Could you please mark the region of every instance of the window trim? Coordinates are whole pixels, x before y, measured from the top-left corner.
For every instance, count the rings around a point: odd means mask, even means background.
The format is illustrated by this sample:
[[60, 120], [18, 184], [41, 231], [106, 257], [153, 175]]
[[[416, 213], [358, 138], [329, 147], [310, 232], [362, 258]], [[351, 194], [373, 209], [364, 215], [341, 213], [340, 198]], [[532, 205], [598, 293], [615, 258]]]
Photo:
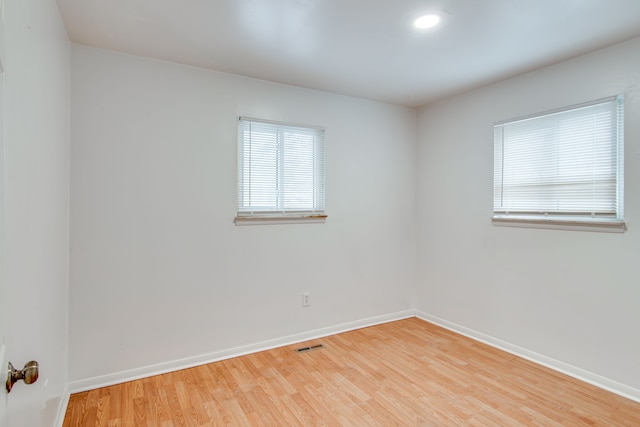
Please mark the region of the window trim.
[[624, 207], [624, 108], [625, 98], [623, 93], [613, 96], [533, 114], [495, 122], [493, 126], [495, 139], [496, 127], [515, 122], [576, 110], [581, 108], [613, 101], [621, 104], [622, 116], [617, 118], [618, 138], [616, 142], [616, 159], [617, 163], [616, 182], [616, 195], [618, 208], [615, 215], [593, 216], [583, 212], [574, 214], [557, 212], [551, 213], [523, 212], [495, 211], [495, 185], [496, 175], [495, 154], [496, 146], [494, 140], [494, 161], [493, 214], [491, 218], [493, 226], [510, 227], [552, 229], [579, 231], [588, 231], [618, 233], [624, 233], [627, 229], [623, 215]]
[[[233, 221], [237, 226], [252, 225], [283, 224], [316, 223], [325, 223], [328, 216], [326, 214], [325, 190], [326, 186], [325, 182], [326, 164], [325, 158], [324, 127], [311, 125], [286, 122], [243, 116], [238, 116], [239, 127], [241, 122], [245, 121], [273, 125], [279, 129], [282, 127], [289, 127], [298, 128], [309, 131], [316, 131], [322, 133], [322, 143], [321, 148], [322, 156], [320, 161], [322, 165], [321, 177], [322, 181], [319, 185], [322, 189], [322, 209], [301, 210], [263, 211], [240, 210], [240, 176], [241, 149], [240, 139], [237, 140], [238, 148], [238, 156], [236, 164], [238, 169], [236, 194], [238, 198], [236, 216]], [[314, 150], [318, 149], [314, 142]]]
[[614, 219], [608, 220], [602, 219], [585, 221], [585, 219], [553, 218], [547, 218], [519, 216], [518, 217], [503, 215], [495, 215], [491, 218], [493, 226], [525, 228], [552, 229], [574, 231], [587, 231], [617, 233], [623, 233], [627, 230], [626, 223], [622, 220]]
[[239, 226], [256, 225], [283, 224], [319, 223], [325, 223], [328, 216], [325, 214], [317, 214], [297, 215], [286, 213], [288, 214], [281, 214], [271, 215], [267, 214], [257, 215], [237, 215], [234, 220], [235, 225]]

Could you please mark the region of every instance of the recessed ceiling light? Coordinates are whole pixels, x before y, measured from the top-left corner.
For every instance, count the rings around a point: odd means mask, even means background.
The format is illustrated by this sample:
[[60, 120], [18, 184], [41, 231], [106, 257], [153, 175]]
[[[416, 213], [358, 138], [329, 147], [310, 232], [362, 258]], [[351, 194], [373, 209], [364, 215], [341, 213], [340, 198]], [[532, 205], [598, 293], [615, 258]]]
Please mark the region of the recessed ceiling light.
[[414, 22], [414, 26], [419, 29], [423, 29], [432, 28], [438, 25], [441, 19], [439, 15], [435, 14], [428, 14], [417, 18]]

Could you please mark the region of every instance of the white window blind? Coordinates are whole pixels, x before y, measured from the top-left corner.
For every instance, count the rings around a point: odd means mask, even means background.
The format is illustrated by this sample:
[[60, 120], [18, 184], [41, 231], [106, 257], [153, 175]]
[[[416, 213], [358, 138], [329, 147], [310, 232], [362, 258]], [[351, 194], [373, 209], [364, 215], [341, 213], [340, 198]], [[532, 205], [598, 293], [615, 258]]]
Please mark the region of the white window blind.
[[238, 131], [238, 217], [247, 216], [260, 216], [323, 215], [325, 207], [324, 129], [317, 127], [309, 127], [275, 122], [252, 118], [240, 117]]
[[523, 218], [553, 220], [569, 220], [578, 222], [615, 221], [622, 222], [623, 215], [623, 97], [619, 96], [536, 116], [499, 123], [494, 126], [494, 218]]

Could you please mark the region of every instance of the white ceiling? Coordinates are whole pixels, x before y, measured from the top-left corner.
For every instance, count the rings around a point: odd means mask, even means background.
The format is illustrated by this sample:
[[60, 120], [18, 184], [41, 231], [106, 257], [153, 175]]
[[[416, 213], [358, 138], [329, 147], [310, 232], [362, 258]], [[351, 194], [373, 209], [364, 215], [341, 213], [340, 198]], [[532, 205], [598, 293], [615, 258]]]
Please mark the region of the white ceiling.
[[[71, 40], [82, 44], [277, 82], [403, 105], [418, 106], [449, 95], [480, 86], [632, 38], [640, 36], [640, 0], [181, 0], [56, 0]], [[411, 28], [413, 18], [432, 11], [446, 11], [445, 23], [437, 29], [417, 31]]]

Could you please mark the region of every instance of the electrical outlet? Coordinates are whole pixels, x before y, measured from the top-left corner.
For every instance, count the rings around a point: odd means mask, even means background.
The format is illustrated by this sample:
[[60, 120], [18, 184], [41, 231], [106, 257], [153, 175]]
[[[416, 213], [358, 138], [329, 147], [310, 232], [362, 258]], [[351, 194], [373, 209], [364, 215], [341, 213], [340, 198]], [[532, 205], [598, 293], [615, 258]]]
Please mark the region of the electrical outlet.
[[311, 293], [307, 292], [302, 294], [303, 303], [303, 307], [307, 307], [310, 306], [310, 299]]

